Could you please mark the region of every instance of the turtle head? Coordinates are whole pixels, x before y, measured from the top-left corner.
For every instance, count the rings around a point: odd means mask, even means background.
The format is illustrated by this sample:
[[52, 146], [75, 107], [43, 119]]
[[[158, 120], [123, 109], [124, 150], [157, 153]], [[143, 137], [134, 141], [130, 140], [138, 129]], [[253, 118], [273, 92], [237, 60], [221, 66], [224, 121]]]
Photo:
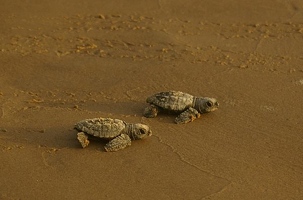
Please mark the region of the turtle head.
[[134, 141], [135, 140], [142, 139], [148, 136], [151, 136], [152, 135], [152, 131], [151, 131], [150, 127], [144, 124], [136, 123], [137, 124], [133, 124], [132, 130], [130, 135]]
[[218, 109], [219, 105], [219, 104], [215, 98], [203, 97], [198, 97], [200, 98], [196, 98], [196, 101], [194, 107], [196, 109], [200, 112], [198, 113], [206, 113], [214, 111]]

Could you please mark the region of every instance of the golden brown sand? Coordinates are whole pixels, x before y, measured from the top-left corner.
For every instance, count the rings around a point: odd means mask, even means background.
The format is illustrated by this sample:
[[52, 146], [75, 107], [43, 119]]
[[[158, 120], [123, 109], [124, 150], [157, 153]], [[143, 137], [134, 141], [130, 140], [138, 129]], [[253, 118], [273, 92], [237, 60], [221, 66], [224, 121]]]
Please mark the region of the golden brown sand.
[[[303, 72], [303, 4], [301, 0], [282, 1], [278, 0], [250, 0], [202, 1], [198, 0], [120, 1], [58, 1], [40, 1], [2, 0], [0, 8], [0, 60], [1, 64], [0, 83], [0, 199], [209, 199], [220, 200], [233, 199], [301, 199], [303, 195], [303, 130], [302, 126]], [[73, 126], [77, 121], [94, 117], [108, 117], [147, 124], [152, 127], [153, 136], [145, 140], [132, 142], [130, 147], [115, 153], [108, 153], [103, 150], [104, 141], [92, 140], [89, 147], [82, 149]], [[185, 125], [173, 124], [174, 116], [164, 114], [152, 120], [142, 117], [146, 97], [154, 93], [168, 90], [178, 90], [199, 96], [216, 97], [220, 103], [219, 111], [204, 115], [200, 119]]]

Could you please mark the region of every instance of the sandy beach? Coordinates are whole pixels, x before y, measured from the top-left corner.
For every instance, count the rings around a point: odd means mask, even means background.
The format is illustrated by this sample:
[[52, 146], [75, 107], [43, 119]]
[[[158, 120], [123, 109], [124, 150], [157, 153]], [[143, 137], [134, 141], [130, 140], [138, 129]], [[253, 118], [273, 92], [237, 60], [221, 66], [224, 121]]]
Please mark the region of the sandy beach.
[[[303, 2], [299, 0], [283, 1], [279, 0], [257, 1], [240, 0], [212, 1], [199, 0], [117, 1], [82, 1], [78, 0], [54, 1], [14, 1], [2, 0], [0, 10], [0, 178], [0, 200], [53, 199], [141, 199], [152, 200], [156, 199], [243, 200], [282, 200], [289, 199], [298, 200], [303, 198], [303, 105]], [[144, 123], [151, 127], [154, 135], [144, 140], [133, 141], [131, 146], [117, 152], [104, 152], [105, 140], [93, 139], [88, 147], [83, 149], [77, 139], [77, 131], [73, 129], [75, 123], [81, 120], [96, 117], [107, 117], [120, 119], [132, 123]], [[146, 98], [154, 93], [170, 90], [182, 91], [197, 96], [215, 97], [221, 105], [217, 111], [203, 115], [191, 123], [180, 125], [174, 123], [175, 115], [161, 114], [156, 118], [146, 118], [141, 114], [147, 105]]]

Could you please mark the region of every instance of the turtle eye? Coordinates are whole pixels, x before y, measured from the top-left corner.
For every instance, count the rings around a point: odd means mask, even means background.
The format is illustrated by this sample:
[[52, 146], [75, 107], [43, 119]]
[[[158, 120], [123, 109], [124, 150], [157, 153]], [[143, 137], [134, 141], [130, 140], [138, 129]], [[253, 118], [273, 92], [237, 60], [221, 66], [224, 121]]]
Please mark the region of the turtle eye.
[[143, 129], [138, 130], [140, 131], [140, 134], [145, 134], [145, 130]]
[[206, 102], [206, 104], [208, 107], [212, 107], [213, 105], [214, 104], [210, 101]]

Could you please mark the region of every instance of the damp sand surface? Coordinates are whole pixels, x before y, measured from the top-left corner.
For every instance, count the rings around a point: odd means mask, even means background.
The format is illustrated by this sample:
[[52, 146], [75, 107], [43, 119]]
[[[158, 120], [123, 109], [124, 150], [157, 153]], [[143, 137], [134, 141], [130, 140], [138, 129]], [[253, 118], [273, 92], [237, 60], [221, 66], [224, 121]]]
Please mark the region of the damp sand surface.
[[[194, 1], [143, 1], [57, 1], [11, 1], [5, 0], [1, 2], [0, 59], [0, 199], [8, 200], [25, 199], [211, 199], [215, 200], [238, 199], [301, 199], [303, 195], [303, 145], [302, 110], [303, 86], [303, 4], [300, 0], [286, 1], [273, 0], [263, 1]], [[72, 126], [80, 120], [95, 117], [107, 117], [148, 124], [152, 128], [153, 136], [141, 141], [134, 141], [130, 147], [115, 153], [104, 152], [105, 141], [92, 140], [89, 146], [83, 150], [77, 139], [77, 133]], [[161, 114], [156, 118], [150, 119], [142, 117], [146, 97], [158, 91], [178, 90], [198, 96], [207, 96], [217, 98], [220, 104], [219, 111], [204, 115], [190, 124], [175, 125], [173, 115]]]

